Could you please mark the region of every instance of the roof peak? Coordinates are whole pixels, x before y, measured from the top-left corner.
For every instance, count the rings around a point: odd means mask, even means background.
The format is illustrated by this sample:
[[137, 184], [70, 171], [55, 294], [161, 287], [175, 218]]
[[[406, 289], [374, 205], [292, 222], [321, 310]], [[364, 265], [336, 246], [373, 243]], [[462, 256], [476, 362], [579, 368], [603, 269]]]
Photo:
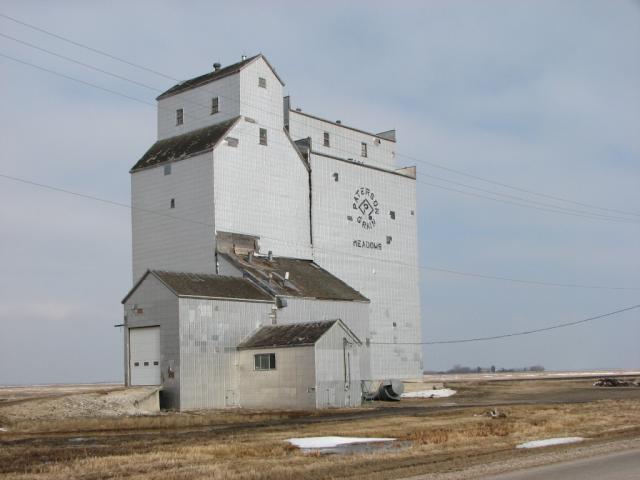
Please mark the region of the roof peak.
[[214, 63], [214, 70], [198, 76], [185, 80], [179, 82], [158, 96], [155, 100], [160, 100], [207, 84], [227, 76], [235, 74], [251, 63], [261, 57], [272, 71], [280, 83], [284, 86], [284, 83], [275, 70], [262, 53], [249, 57], [243, 55], [241, 61], [232, 64], [222, 68], [218, 62]]

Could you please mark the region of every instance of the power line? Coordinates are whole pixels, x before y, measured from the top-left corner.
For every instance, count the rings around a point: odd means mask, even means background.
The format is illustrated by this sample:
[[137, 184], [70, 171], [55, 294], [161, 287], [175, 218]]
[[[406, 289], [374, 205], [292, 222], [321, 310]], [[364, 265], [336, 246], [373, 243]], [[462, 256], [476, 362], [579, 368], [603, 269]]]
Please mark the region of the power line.
[[[492, 180], [441, 165], [435, 162], [430, 161], [398, 153], [397, 156], [409, 159], [417, 162], [489, 183], [514, 190], [542, 197], [585, 207], [626, 215], [630, 215], [640, 217], [640, 213], [609, 208], [583, 202], [579, 202], [564, 198], [548, 194], [533, 191], [505, 183]], [[173, 81], [179, 81], [181, 80], [167, 74], [163, 73], [89, 46], [20, 20], [5, 14], [0, 13], [0, 17], [4, 18], [24, 26], [66, 42], [76, 46], [121, 62], [130, 66], [135, 67]], [[129, 79], [102, 70], [95, 67], [84, 64], [85, 66], [122, 79], [159, 91], [159, 90]], [[79, 64], [83, 63], [65, 57], [8, 36], [4, 35], [5, 37], [61, 57]], [[495, 195], [508, 196], [508, 195], [495, 192], [489, 192]], [[529, 199], [521, 199], [533, 203], [539, 203]], [[470, 188], [478, 190], [483, 190], [476, 187], [464, 186]], [[450, 180], [440, 179], [447, 182], [456, 183]], [[553, 208], [561, 209], [565, 207], [553, 206]], [[348, 138], [338, 134], [339, 137]], [[241, 100], [237, 98], [235, 100]]]
[[435, 272], [440, 272], [448, 274], [470, 277], [475, 277], [485, 279], [533, 285], [571, 288], [592, 289], [623, 290], [640, 290], [640, 287], [622, 287], [602, 286], [579, 284], [563, 283], [529, 280], [483, 274], [470, 272], [466, 272], [448, 269], [433, 267], [426, 267], [420, 267]]
[[78, 42], [33, 25], [2, 13], [0, 13], [0, 17], [2, 17], [12, 21], [45, 34], [49, 35], [58, 39], [93, 52], [124, 63], [131, 66], [138, 68], [162, 77], [176, 81], [176, 79], [167, 75], [152, 69], [126, 60], [108, 53]]
[[575, 209], [566, 207], [561, 207], [551, 204], [537, 201], [514, 195], [496, 192], [467, 184], [428, 174], [417, 172], [417, 176], [422, 176], [460, 186], [474, 190], [521, 201], [529, 202], [529, 203], [546, 207], [555, 208], [561, 208], [569, 212], [573, 212], [598, 217], [609, 219], [619, 219], [627, 222], [634, 221], [626, 217], [623, 217], [608, 215], [593, 213], [588, 211]]
[[0, 56], [11, 60], [54, 75], [79, 83], [128, 99], [154, 107], [157, 105], [139, 98], [132, 96], [89, 82], [52, 70], [2, 53], [0, 53]]
[[[629, 219], [623, 219], [620, 217], [611, 217], [598, 214], [585, 213], [587, 214], [569, 212], [565, 207], [556, 206], [546, 207], [541, 207], [520, 202], [491, 197], [481, 194], [465, 191], [415, 179], [417, 183], [448, 191], [493, 201], [546, 212], [556, 213], [595, 220], [611, 221], [621, 223], [640, 223]], [[161, 108], [152, 103], [142, 99], [126, 94], [68, 75], [1, 53], [0, 52], [0, 56], [30, 67], [79, 83], [131, 100], [156, 108]], [[493, 195], [500, 196], [506, 195], [495, 192], [488, 192]], [[276, 130], [265, 125], [259, 124], [271, 130]], [[522, 201], [529, 201], [526, 198]]]
[[374, 345], [430, 345], [466, 343], [493, 340], [512, 337], [528, 335], [577, 325], [597, 320], [635, 309], [640, 308], [640, 304], [588, 318], [582, 320], [564, 323], [542, 328], [505, 334], [493, 336], [481, 337], [462, 339], [458, 339], [424, 342], [400, 342], [396, 343], [386, 342], [369, 342]]
[[48, 54], [65, 60], [113, 77], [118, 79], [123, 80], [150, 90], [157, 92], [162, 91], [159, 89], [148, 85], [114, 73], [107, 70], [102, 69], [95, 66], [61, 54], [11, 36], [0, 32], [0, 36], [18, 43], [43, 52]]
[[586, 207], [606, 211], [622, 214], [636, 216], [640, 217], [640, 213], [621, 210], [603, 207], [597, 205], [581, 202], [579, 202], [564, 198], [542, 193], [516, 186], [475, 175], [459, 170], [444, 166], [434, 162], [406, 155], [397, 154], [397, 155], [417, 162], [426, 164], [434, 167], [488, 183], [526, 193], [542, 197]]
[[[446, 269], [435, 267], [416, 265], [385, 259], [378, 259], [377, 261], [399, 265], [431, 271], [470, 277], [541, 286], [607, 290], [640, 290], [640, 287], [595, 286], [591, 285], [549, 282], [519, 279]], [[103, 203], [160, 216], [172, 219], [214, 228], [213, 224], [157, 211], [133, 206], [129, 204], [115, 201], [54, 186], [18, 177], [0, 173], [0, 177], [13, 181], [25, 184]], [[284, 245], [299, 247], [299, 245], [262, 235], [259, 237], [272, 240]], [[311, 247], [315, 250], [334, 253], [345, 254], [345, 252], [325, 248]], [[350, 256], [368, 259], [365, 255], [349, 254]]]

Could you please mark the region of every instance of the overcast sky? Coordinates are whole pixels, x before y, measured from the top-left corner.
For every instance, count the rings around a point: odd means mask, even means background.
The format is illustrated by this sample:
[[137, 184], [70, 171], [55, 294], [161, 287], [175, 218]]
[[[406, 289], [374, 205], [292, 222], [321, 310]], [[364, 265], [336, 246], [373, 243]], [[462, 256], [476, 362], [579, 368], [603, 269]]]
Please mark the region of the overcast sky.
[[[3, 0], [0, 12], [176, 78], [189, 78], [210, 70], [212, 62], [234, 63], [244, 54], [264, 53], [282, 77], [295, 107], [373, 132], [397, 128], [399, 164], [417, 166], [420, 173], [578, 211], [626, 218], [594, 219], [522, 207], [443, 189], [430, 184], [486, 195], [480, 191], [424, 176], [418, 177], [421, 265], [547, 282], [640, 288], [640, 216], [564, 203], [487, 183], [428, 165], [426, 161], [520, 188], [640, 215], [640, 2], [598, 1], [233, 2], [233, 6], [215, 2], [28, 2]], [[130, 212], [126, 209], [0, 179], [0, 361], [0, 384], [122, 380], [122, 330], [112, 326], [122, 322], [121, 300], [131, 286]], [[129, 169], [156, 138], [156, 108], [55, 76], [0, 56], [2, 104], [0, 119], [1, 173], [129, 203]], [[579, 320], [640, 303], [640, 291], [551, 287], [474, 278], [423, 269], [421, 278], [423, 338], [427, 341], [495, 335]], [[525, 337], [424, 348], [425, 369], [438, 370], [457, 364], [509, 367], [541, 364], [550, 369], [640, 368], [640, 309], [599, 321]], [[173, 82], [71, 45], [0, 17], [0, 32], [163, 90]], [[0, 53], [154, 103], [155, 93], [0, 37]]]

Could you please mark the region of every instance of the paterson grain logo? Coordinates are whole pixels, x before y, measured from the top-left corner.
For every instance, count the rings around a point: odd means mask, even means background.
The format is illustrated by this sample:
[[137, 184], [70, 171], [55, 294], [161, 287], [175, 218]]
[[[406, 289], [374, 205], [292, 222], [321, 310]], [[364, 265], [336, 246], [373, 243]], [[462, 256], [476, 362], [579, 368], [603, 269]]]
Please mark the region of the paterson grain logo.
[[366, 230], [370, 230], [374, 228], [376, 224], [376, 218], [379, 214], [379, 204], [373, 192], [369, 188], [361, 187], [355, 191], [353, 198], [353, 203], [352, 207], [357, 213], [357, 222]]

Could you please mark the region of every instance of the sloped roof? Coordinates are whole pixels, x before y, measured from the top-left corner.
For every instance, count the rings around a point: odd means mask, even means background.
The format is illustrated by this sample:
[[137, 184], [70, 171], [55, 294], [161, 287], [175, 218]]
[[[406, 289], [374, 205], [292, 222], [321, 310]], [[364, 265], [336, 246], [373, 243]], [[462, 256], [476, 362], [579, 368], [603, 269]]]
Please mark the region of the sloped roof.
[[[274, 257], [270, 260], [267, 256], [252, 256], [251, 260], [245, 255], [238, 255], [231, 252], [221, 252], [220, 255], [261, 284], [266, 290], [271, 291], [274, 295], [294, 297], [313, 298], [321, 300], [361, 301], [366, 302], [370, 301], [359, 292], [312, 261], [285, 257]], [[287, 271], [289, 275], [288, 281], [285, 279]]]
[[305, 346], [314, 345], [338, 320], [326, 321], [269, 326], [262, 327], [250, 337], [239, 344], [238, 349]]
[[167, 97], [204, 85], [224, 77], [237, 73], [244, 67], [258, 58], [262, 57], [278, 79], [284, 86], [284, 84], [273, 68], [262, 54], [258, 54], [236, 63], [227, 66], [216, 71], [215, 70], [199, 76], [181, 82], [173, 86], [158, 96], [155, 100], [160, 100]]
[[133, 288], [121, 303], [124, 303], [144, 280], [149, 275], [153, 275], [175, 294], [179, 296], [207, 298], [215, 298], [258, 301], [273, 301], [273, 297], [263, 291], [247, 279], [238, 277], [163, 271], [159, 270], [149, 270]]
[[132, 173], [136, 171], [168, 161], [180, 160], [191, 156], [211, 150], [221, 140], [240, 117], [235, 118], [196, 130], [157, 141], [149, 149], [138, 161], [131, 169]]

